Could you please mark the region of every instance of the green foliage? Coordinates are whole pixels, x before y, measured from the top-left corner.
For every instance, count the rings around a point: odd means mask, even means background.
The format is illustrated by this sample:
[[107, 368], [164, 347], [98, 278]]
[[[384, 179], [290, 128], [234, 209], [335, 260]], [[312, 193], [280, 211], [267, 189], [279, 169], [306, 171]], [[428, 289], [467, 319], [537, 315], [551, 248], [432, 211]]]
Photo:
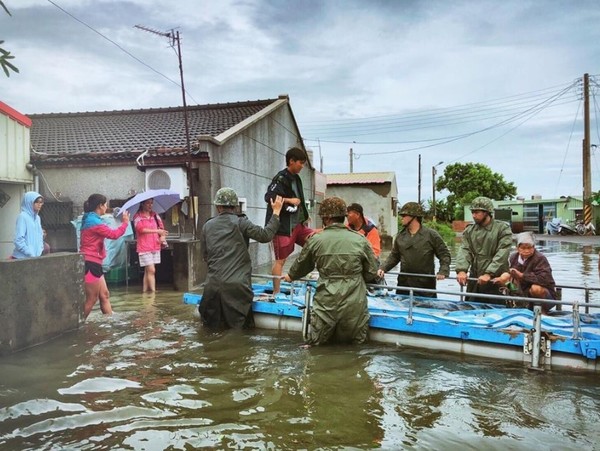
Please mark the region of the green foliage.
[[436, 182], [436, 190], [439, 191], [445, 189], [450, 192], [446, 200], [447, 204], [447, 210], [452, 216], [450, 220], [463, 216], [463, 206], [469, 204], [475, 197], [482, 196], [497, 200], [505, 200], [515, 198], [517, 189], [513, 182], [509, 182], [505, 181], [503, 175], [493, 172], [490, 168], [483, 164], [479, 163], [456, 163], [446, 167], [443, 175]]
[[[9, 69], [19, 74], [19, 69], [7, 60], [15, 59], [10, 53], [10, 52], [0, 47], [0, 66], [3, 70], [7, 77], [10, 77]], [[0, 5], [9, 16], [11, 15], [9, 11], [1, 0], [0, 1]], [[2, 40], [0, 40], [0, 46], [5, 42]]]
[[[447, 201], [445, 199], [437, 200], [437, 198], [435, 203], [436, 205], [435, 214], [437, 221], [447, 222], [451, 222], [454, 217], [453, 212], [449, 208]], [[427, 201], [428, 203], [428, 209], [426, 209], [426, 218], [433, 218], [433, 203], [431, 199]]]
[[423, 225], [429, 228], [436, 230], [441, 236], [445, 242], [449, 245], [455, 242], [456, 234], [452, 229], [452, 228], [448, 223], [444, 222], [436, 221], [437, 222], [429, 221], [424, 221]]

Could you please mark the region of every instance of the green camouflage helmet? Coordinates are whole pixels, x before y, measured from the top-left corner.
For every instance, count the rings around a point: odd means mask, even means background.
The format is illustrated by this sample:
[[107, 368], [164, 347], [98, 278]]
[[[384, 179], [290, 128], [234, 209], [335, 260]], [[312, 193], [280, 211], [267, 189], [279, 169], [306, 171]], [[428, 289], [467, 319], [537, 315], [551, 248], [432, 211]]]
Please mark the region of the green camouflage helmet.
[[400, 213], [401, 217], [402, 216], [424, 217], [424, 212], [422, 207], [419, 203], [415, 202], [406, 202], [402, 207]]
[[219, 206], [236, 207], [239, 205], [237, 193], [231, 188], [225, 187], [218, 190], [215, 196], [214, 203], [215, 206]]
[[494, 207], [492, 201], [486, 197], [481, 196], [475, 198], [472, 202], [470, 208], [471, 211], [487, 211], [490, 215], [494, 213]]
[[346, 204], [341, 198], [337, 197], [331, 197], [323, 200], [320, 206], [319, 211], [319, 215], [323, 218], [341, 217], [345, 217], [347, 212]]

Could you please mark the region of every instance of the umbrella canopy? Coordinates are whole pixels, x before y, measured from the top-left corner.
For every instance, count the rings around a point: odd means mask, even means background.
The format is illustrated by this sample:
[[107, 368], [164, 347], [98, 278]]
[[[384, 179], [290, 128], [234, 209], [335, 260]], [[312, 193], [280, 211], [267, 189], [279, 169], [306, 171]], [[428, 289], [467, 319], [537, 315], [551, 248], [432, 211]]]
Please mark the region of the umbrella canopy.
[[154, 199], [153, 207], [153, 211], [157, 213], [162, 213], [164, 212], [176, 204], [182, 201], [179, 193], [171, 190], [163, 189], [157, 189], [155, 190], [149, 190], [136, 195], [125, 203], [120, 209], [116, 216], [121, 215], [124, 210], [128, 210], [132, 217], [139, 209], [140, 204], [149, 199]]

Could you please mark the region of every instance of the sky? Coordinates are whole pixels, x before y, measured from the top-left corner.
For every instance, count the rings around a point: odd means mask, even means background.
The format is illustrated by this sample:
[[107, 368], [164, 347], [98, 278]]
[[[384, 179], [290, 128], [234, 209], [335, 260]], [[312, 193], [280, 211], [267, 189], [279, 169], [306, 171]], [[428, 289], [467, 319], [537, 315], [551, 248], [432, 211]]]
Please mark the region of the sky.
[[[0, 71], [0, 100], [23, 113], [77, 112], [169, 107], [182, 105], [177, 55], [167, 38], [133, 27], [138, 24], [161, 32], [180, 31], [187, 105], [266, 99], [287, 94], [306, 146], [314, 151], [315, 167], [327, 173], [350, 172], [351, 151], [353, 172], [396, 171], [400, 202], [432, 199], [432, 167], [439, 177], [449, 163], [482, 163], [517, 186], [517, 194], [527, 199], [537, 194], [547, 198], [582, 194], [583, 74], [590, 74], [591, 161], [592, 191], [600, 191], [600, 156], [594, 146], [600, 143], [600, 102], [597, 98], [600, 75], [600, 2], [584, 0], [496, 0], [463, 1], [375, 0], [176, 0], [3, 0], [12, 16], [0, 12], [0, 37], [21, 72], [6, 78]], [[449, 193], [435, 193], [438, 201]]]

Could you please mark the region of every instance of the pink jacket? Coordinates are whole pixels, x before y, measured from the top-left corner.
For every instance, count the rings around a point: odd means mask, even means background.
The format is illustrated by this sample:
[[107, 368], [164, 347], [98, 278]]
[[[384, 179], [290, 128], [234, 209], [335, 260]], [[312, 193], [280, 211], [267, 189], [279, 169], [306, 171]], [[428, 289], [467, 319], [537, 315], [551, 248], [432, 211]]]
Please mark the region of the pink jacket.
[[95, 212], [91, 212], [85, 214], [82, 220], [82, 225], [80, 237], [80, 251], [85, 256], [83, 260], [101, 264], [106, 256], [106, 252], [104, 244], [104, 238], [116, 239], [122, 236], [125, 232], [127, 227], [127, 223], [123, 222], [118, 228], [114, 229], [105, 224]]
[[139, 253], [153, 252], [161, 250], [160, 236], [156, 233], [143, 233], [142, 230], [147, 229], [155, 230], [164, 228], [162, 220], [157, 214], [153, 212], [150, 217], [144, 217], [139, 212], [134, 215], [133, 222], [137, 242], [136, 251]]

